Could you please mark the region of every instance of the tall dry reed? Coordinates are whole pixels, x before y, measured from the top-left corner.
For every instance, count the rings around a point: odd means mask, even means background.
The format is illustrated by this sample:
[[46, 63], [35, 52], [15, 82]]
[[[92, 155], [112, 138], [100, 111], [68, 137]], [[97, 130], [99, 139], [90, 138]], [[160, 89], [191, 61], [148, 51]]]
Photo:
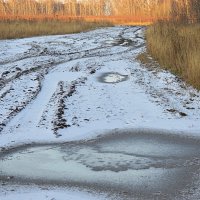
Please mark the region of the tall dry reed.
[[111, 26], [111, 23], [105, 22], [87, 22], [79, 20], [75, 20], [67, 22], [55, 20], [49, 21], [29, 21], [21, 20], [11, 21], [7, 20], [9, 21], [0, 21], [0, 39], [9, 39], [20, 38], [36, 36], [47, 35], [65, 34], [74, 33], [90, 30], [99, 27]]
[[198, 89], [200, 89], [200, 24], [181, 24], [170, 22], [158, 22], [148, 28], [146, 32], [147, 46], [148, 53], [158, 61], [162, 67], [170, 70], [174, 73], [179, 75], [184, 80]]

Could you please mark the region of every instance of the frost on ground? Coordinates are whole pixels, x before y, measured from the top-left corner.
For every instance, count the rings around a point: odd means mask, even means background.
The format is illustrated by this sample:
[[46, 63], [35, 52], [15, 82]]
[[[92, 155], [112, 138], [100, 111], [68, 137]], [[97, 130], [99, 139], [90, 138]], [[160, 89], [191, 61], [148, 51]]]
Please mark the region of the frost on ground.
[[88, 138], [113, 129], [133, 128], [158, 129], [178, 131], [191, 136], [199, 136], [200, 130], [200, 93], [180, 81], [173, 75], [168, 72], [155, 68], [148, 69], [136, 60], [137, 55], [145, 50], [145, 42], [143, 36], [144, 27], [114, 27], [105, 28], [84, 33], [59, 36], [51, 36], [14, 40], [0, 40], [0, 150], [21, 144], [37, 142], [57, 142], [75, 140]]
[[106, 199], [104, 195], [98, 195], [94, 193], [90, 193], [86, 191], [81, 191], [69, 189], [68, 190], [56, 187], [51, 188], [43, 186], [38, 187], [34, 186], [29, 186], [29, 188], [22, 186], [20, 188], [16, 185], [11, 185], [13, 186], [6, 186], [6, 190], [4, 185], [0, 190], [0, 199], [3, 200], [86, 200], [90, 199], [95, 200], [102, 200]]

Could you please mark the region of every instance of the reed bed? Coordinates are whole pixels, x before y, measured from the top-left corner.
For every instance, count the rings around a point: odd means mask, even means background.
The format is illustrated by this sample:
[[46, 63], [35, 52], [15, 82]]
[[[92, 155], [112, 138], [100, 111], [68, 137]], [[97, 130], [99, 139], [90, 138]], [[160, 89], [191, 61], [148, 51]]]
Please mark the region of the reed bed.
[[47, 21], [43, 20], [37, 21], [17, 20], [2, 20], [4, 21], [0, 21], [0, 39], [11, 39], [29, 37], [35, 36], [50, 35], [66, 34], [75, 33], [86, 31], [97, 28], [98, 27], [103, 27], [112, 26], [112, 24], [107, 22], [102, 21], [96, 22], [88, 22], [81, 20], [63, 21], [55, 20]]
[[149, 27], [146, 32], [147, 46], [147, 50], [150, 55], [159, 62], [159, 63], [163, 68], [171, 70], [174, 73], [180, 76], [184, 80], [188, 83], [192, 85], [196, 88], [200, 90], [200, 24], [183, 24], [171, 22], [165, 22], [159, 22]]

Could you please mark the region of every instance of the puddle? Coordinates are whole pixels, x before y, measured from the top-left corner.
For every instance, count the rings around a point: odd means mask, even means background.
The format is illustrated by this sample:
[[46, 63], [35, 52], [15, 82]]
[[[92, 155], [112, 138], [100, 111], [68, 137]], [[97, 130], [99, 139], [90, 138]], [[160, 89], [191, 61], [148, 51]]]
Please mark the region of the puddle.
[[200, 148], [200, 141], [176, 136], [161, 135], [153, 132], [140, 132], [122, 131], [115, 134], [112, 134], [89, 141], [74, 142], [58, 145], [48, 145], [27, 147], [3, 155], [0, 160], [0, 173], [1, 179], [8, 176], [15, 176], [12, 180], [25, 181], [36, 183], [71, 185], [86, 188], [90, 188], [104, 192], [108, 191], [114, 194], [126, 195], [121, 199], [131, 198], [148, 199], [163, 198], [172, 199], [187, 190], [194, 187], [196, 175], [198, 175], [199, 168]]
[[128, 75], [123, 75], [119, 73], [115, 72], [110, 72], [106, 73], [103, 73], [99, 78], [98, 76], [98, 81], [104, 83], [112, 83], [110, 84], [114, 83], [117, 83], [122, 82], [128, 80]]
[[135, 42], [129, 39], [124, 38], [121, 36], [119, 36], [119, 37], [113, 40], [107, 41], [106, 44], [108, 44], [112, 46], [120, 46], [118, 45], [123, 46], [134, 46], [135, 44]]

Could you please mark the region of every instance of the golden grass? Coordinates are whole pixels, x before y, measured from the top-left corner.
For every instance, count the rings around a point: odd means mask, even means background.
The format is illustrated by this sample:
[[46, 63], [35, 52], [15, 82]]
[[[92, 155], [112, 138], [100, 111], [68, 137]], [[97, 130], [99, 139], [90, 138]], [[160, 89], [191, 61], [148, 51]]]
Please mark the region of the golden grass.
[[97, 27], [101, 27], [112, 26], [112, 24], [107, 22], [87, 22], [78, 20], [74, 21], [75, 20], [67, 22], [55, 20], [51, 21], [28, 21], [18, 20], [16, 21], [0, 21], [0, 39], [9, 39], [20, 38], [36, 36], [49, 35], [65, 34], [74, 33], [85, 31], [97, 28]]
[[141, 63], [146, 65], [147, 64], [151, 63], [151, 61], [148, 56], [146, 52], [142, 52], [144, 53], [139, 54], [136, 59], [140, 61]]
[[200, 24], [180, 24], [169, 22], [159, 22], [149, 27], [146, 32], [147, 46], [148, 53], [155, 59], [159, 62], [161, 66], [172, 71], [173, 73], [177, 74], [184, 80], [198, 89], [200, 89]]

